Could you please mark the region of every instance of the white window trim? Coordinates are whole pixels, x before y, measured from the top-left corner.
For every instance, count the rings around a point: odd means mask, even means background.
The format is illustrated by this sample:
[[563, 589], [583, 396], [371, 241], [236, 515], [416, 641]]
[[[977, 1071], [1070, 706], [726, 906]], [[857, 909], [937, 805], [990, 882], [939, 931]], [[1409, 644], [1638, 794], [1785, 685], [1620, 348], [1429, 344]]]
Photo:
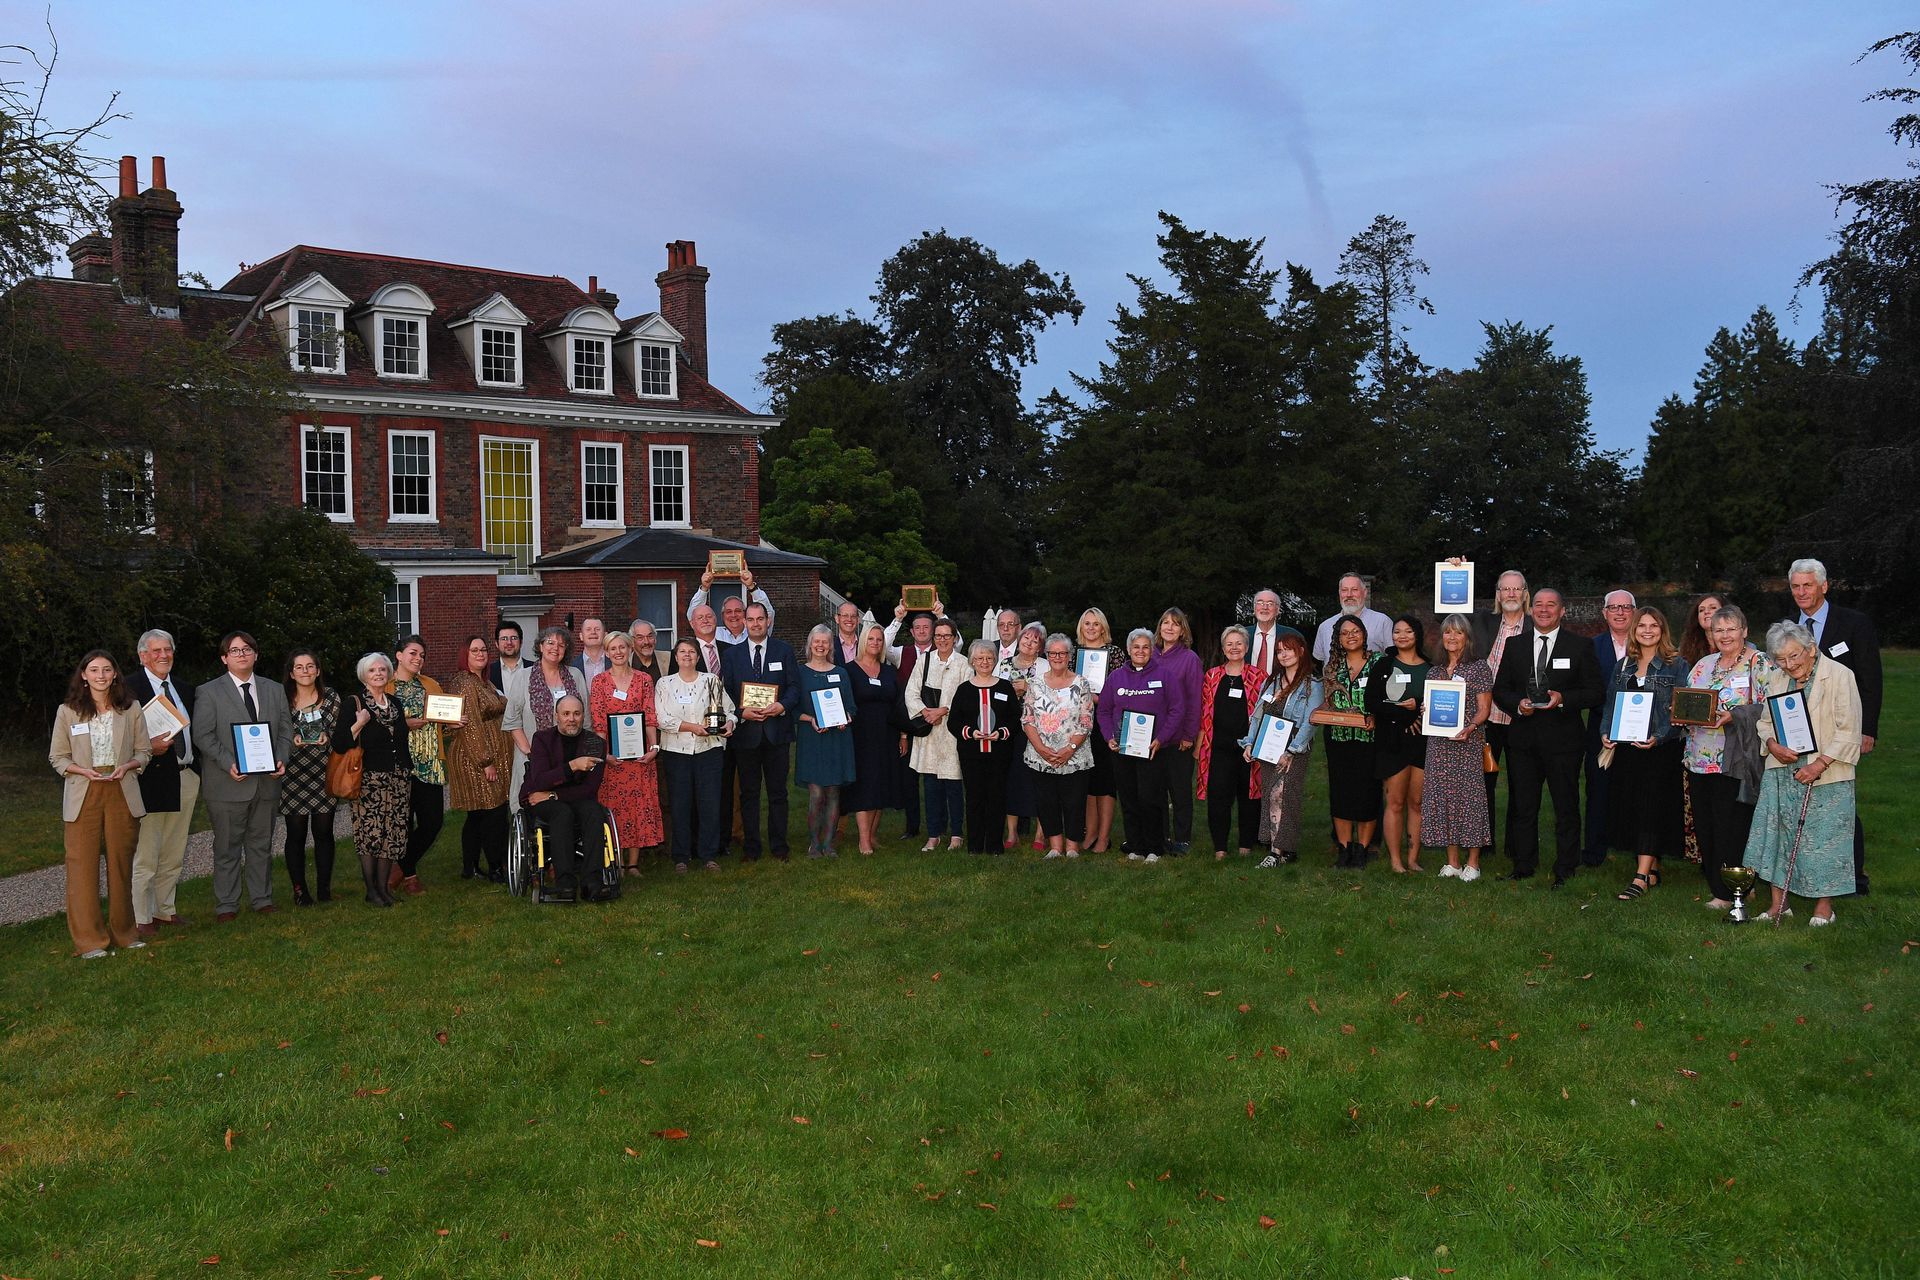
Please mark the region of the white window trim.
[[[581, 441], [579, 455], [581, 528], [625, 528], [624, 459], [624, 444], [620, 442], [596, 441]], [[587, 515], [586, 470], [587, 451], [591, 449], [613, 449], [615, 457], [615, 469], [616, 517], [610, 521], [589, 519]]]
[[[608, 337], [600, 335], [588, 336], [575, 333], [569, 333], [566, 346], [567, 358], [566, 370], [569, 389], [572, 393], [611, 397], [613, 393], [612, 343]], [[593, 343], [601, 348], [604, 387], [597, 389], [582, 388], [576, 383], [577, 363], [576, 346], [585, 343]]]
[[[483, 435], [479, 436], [476, 454], [477, 486], [479, 497], [480, 544], [485, 547], [485, 509], [487, 497], [484, 464], [485, 446], [489, 443], [506, 443], [530, 446], [532, 461], [532, 540], [529, 558], [530, 563], [539, 559], [542, 553], [541, 534], [542, 506], [541, 463], [541, 440], [517, 436]], [[538, 572], [515, 573], [503, 567], [498, 578], [500, 583], [514, 585], [538, 585], [541, 580]]]
[[[662, 400], [678, 399], [677, 347], [671, 343], [658, 341], [636, 340], [634, 348], [634, 367], [633, 374], [637, 394], [641, 399]], [[662, 349], [667, 355], [668, 390], [665, 394], [649, 393], [642, 389], [644, 353], [648, 347]]]
[[[477, 322], [474, 329], [475, 359], [475, 375], [477, 384], [484, 387], [520, 388], [524, 386], [525, 352], [524, 332], [520, 326]], [[483, 353], [485, 336], [488, 331], [504, 334], [512, 338], [514, 345], [514, 367], [517, 377], [511, 381], [495, 381], [484, 377], [484, 358]]]
[[[692, 528], [691, 489], [691, 448], [686, 445], [649, 445], [647, 479], [647, 507], [648, 523], [651, 527], [664, 528]], [[665, 521], [654, 519], [655, 454], [667, 451], [675, 451], [681, 455], [682, 503], [684, 518], [678, 521]]]
[[[407, 634], [418, 634], [421, 630], [419, 598], [419, 583], [422, 575], [418, 573], [408, 573], [395, 570], [395, 587], [405, 589], [408, 595], [409, 605], [410, 625], [408, 631], [401, 631], [396, 627], [395, 642], [397, 648], [400, 639]], [[383, 612], [386, 605], [383, 595]]]
[[[410, 314], [382, 311], [373, 313], [371, 329], [376, 342], [373, 353], [377, 376], [384, 380], [404, 382], [422, 382], [428, 380], [427, 328], [426, 317]], [[418, 373], [401, 373], [389, 371], [385, 366], [385, 324], [390, 321], [415, 325], [418, 336]]]
[[[343, 309], [324, 306], [317, 306], [296, 301], [290, 304], [288, 312], [288, 356], [291, 368], [296, 372], [336, 375], [345, 375], [345, 314]], [[300, 315], [302, 311], [332, 316], [335, 337], [333, 366], [303, 365], [299, 359], [300, 337]]]
[[301, 484], [301, 506], [311, 509], [305, 448], [308, 433], [339, 434], [344, 438], [343, 458], [345, 462], [343, 491], [345, 504], [345, 513], [323, 512], [332, 522], [350, 524], [354, 522], [352, 427], [300, 424], [299, 448], [299, 468]]
[[[437, 494], [438, 490], [437, 432], [408, 429], [388, 429], [387, 434], [386, 469], [388, 496], [388, 523], [438, 524]], [[396, 495], [393, 446], [397, 437], [425, 438], [428, 442], [427, 460], [428, 464], [428, 511], [425, 515], [397, 513], [394, 509]]]
[[[154, 456], [152, 450], [122, 449], [109, 454], [103, 461], [112, 462], [116, 458], [129, 464], [137, 463], [140, 476], [136, 483], [144, 482], [150, 521], [124, 531], [137, 536], [149, 536], [157, 533], [157, 493], [154, 482]], [[112, 501], [104, 476], [101, 495], [103, 512], [110, 513]], [[36, 502], [36, 513], [44, 519], [44, 501]]]
[[671, 634], [663, 638], [659, 634], [659, 624], [656, 624], [656, 653], [666, 655], [670, 671], [673, 667], [671, 655], [672, 648], [679, 638], [679, 624], [681, 617], [678, 601], [679, 582], [671, 579], [636, 580], [633, 584], [634, 617], [639, 617], [638, 589], [643, 586], [664, 586], [669, 590], [670, 604], [668, 628]]

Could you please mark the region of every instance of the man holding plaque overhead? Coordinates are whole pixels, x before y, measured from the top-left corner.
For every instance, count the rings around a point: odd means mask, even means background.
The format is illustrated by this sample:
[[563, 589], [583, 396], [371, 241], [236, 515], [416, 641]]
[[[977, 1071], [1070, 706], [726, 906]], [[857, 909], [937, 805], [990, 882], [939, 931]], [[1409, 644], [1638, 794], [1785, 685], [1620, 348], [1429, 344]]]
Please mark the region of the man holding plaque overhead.
[[1543, 586], [1533, 594], [1530, 629], [1508, 644], [1493, 689], [1493, 702], [1513, 718], [1508, 739], [1508, 779], [1507, 848], [1514, 867], [1507, 879], [1520, 880], [1532, 877], [1538, 868], [1540, 795], [1543, 785], [1551, 792], [1555, 813], [1556, 858], [1553, 884], [1561, 885], [1576, 872], [1580, 861], [1579, 783], [1584, 744], [1583, 713], [1599, 704], [1605, 683], [1591, 643], [1564, 627], [1564, 599], [1557, 589]]
[[739, 724], [726, 746], [738, 780], [744, 862], [758, 861], [763, 849], [759, 823], [761, 793], [764, 787], [769, 811], [765, 846], [776, 860], [788, 860], [788, 765], [794, 734], [792, 725], [800, 695], [796, 654], [788, 643], [769, 634], [771, 621], [767, 607], [757, 600], [745, 610], [746, 642], [726, 649], [721, 660], [724, 686], [739, 711]]
[[[243, 886], [256, 912], [273, 912], [270, 854], [279, 785], [292, 745], [291, 717], [284, 691], [278, 681], [256, 679], [257, 645], [250, 635], [236, 630], [223, 637], [218, 650], [227, 672], [195, 690], [192, 732], [195, 755], [203, 759], [202, 790], [214, 831], [213, 872], [217, 922], [235, 919]], [[251, 741], [266, 737], [268, 752], [241, 754], [235, 743]]]

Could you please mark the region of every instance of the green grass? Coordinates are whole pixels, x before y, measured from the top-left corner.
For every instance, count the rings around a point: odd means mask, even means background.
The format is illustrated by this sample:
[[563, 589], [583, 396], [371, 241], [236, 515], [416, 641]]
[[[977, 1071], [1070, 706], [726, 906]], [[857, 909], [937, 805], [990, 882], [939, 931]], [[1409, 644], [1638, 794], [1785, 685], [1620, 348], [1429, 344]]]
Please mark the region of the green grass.
[[[48, 764], [45, 741], [36, 743], [0, 745], [0, 812], [7, 815], [6, 829], [0, 833], [0, 878], [61, 864], [64, 857], [63, 831], [61, 818], [62, 782]], [[204, 805], [197, 803], [191, 831], [209, 830], [210, 825]]]
[[[1920, 1270], [1914, 965], [1920, 657], [1891, 659], [1889, 716], [1864, 795], [1876, 894], [1842, 902], [1836, 929], [1726, 927], [1699, 907], [1697, 875], [1683, 868], [1645, 901], [1615, 903], [1622, 860], [1564, 890], [1332, 871], [1321, 852], [1278, 874], [1193, 858], [1158, 867], [919, 854], [893, 838], [879, 857], [647, 877], [610, 908], [538, 908], [456, 880], [387, 913], [354, 902], [192, 931], [140, 953], [79, 965], [57, 918], [0, 934], [0, 1272], [17, 1276], [1023, 1276], [1899, 1276]], [[209, 918], [208, 882], [196, 881], [186, 911]], [[457, 862], [452, 828], [432, 858], [443, 872]]]

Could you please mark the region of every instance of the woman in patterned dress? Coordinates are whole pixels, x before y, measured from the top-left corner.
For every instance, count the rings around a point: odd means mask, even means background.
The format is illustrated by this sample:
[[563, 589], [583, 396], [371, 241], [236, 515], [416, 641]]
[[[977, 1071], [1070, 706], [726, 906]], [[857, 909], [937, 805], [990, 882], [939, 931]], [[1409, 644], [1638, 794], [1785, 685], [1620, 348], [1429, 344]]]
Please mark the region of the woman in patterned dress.
[[[1364, 867], [1366, 846], [1372, 838], [1381, 810], [1381, 787], [1375, 773], [1373, 719], [1365, 710], [1367, 669], [1375, 656], [1368, 652], [1366, 628], [1357, 617], [1343, 616], [1335, 623], [1331, 638], [1331, 652], [1324, 670], [1324, 703], [1313, 722], [1326, 727], [1330, 812], [1341, 851], [1335, 865], [1342, 867]], [[1328, 721], [1330, 715], [1351, 716], [1356, 714], [1365, 718], [1357, 726]]]
[[[1441, 657], [1430, 669], [1428, 679], [1465, 682], [1468, 693], [1462, 708], [1463, 728], [1451, 737], [1426, 737], [1425, 774], [1422, 802], [1422, 841], [1427, 847], [1446, 848], [1446, 864], [1439, 873], [1442, 878], [1457, 877], [1469, 883], [1480, 878], [1480, 852], [1492, 841], [1491, 822], [1484, 789], [1485, 725], [1490, 715], [1493, 672], [1487, 661], [1475, 659], [1471, 625], [1466, 615], [1452, 614], [1441, 623]], [[1467, 866], [1460, 866], [1460, 849], [1467, 849]]]
[[[279, 808], [286, 824], [285, 857], [295, 905], [301, 907], [331, 900], [331, 881], [336, 853], [334, 833], [335, 799], [327, 790], [326, 776], [331, 734], [340, 709], [340, 696], [326, 686], [314, 650], [297, 647], [288, 657], [283, 679], [293, 726], [293, 745], [281, 786]], [[317, 894], [309, 891], [305, 871], [305, 851], [311, 827]]]
[[1027, 742], [1022, 756], [1035, 777], [1037, 821], [1047, 845], [1046, 858], [1077, 858], [1086, 835], [1087, 789], [1093, 769], [1095, 694], [1085, 679], [1073, 670], [1074, 645], [1065, 635], [1056, 632], [1045, 639], [1046, 667], [1028, 678], [1020, 722]]
[[589, 698], [589, 722], [594, 732], [610, 744], [609, 719], [616, 714], [639, 714], [643, 716], [645, 753], [636, 759], [614, 759], [609, 748], [597, 799], [612, 812], [623, 845], [620, 856], [623, 874], [638, 875], [642, 850], [662, 844], [664, 836], [659, 799], [657, 711], [654, 705], [654, 682], [649, 674], [632, 669], [632, 644], [627, 633], [615, 631], [607, 636], [604, 649], [609, 666], [592, 679]]
[[467, 813], [461, 832], [463, 880], [477, 877], [484, 854], [489, 881], [503, 884], [509, 831], [508, 788], [512, 743], [499, 727], [507, 701], [485, 677], [490, 652], [485, 637], [473, 635], [465, 643], [465, 668], [445, 681], [445, 693], [463, 699], [463, 724], [445, 736], [449, 807]]
[[[1313, 677], [1305, 636], [1289, 626], [1275, 626], [1273, 634], [1275, 672], [1266, 681], [1242, 746], [1250, 767], [1251, 785], [1262, 798], [1258, 837], [1270, 850], [1257, 869], [1271, 869], [1297, 861], [1306, 781], [1315, 730], [1314, 713], [1321, 707], [1326, 691], [1322, 681]], [[1295, 730], [1279, 763], [1272, 766], [1251, 759], [1251, 750], [1261, 715], [1278, 715], [1295, 725]], [[1248, 671], [1258, 675], [1258, 669], [1249, 664]]]
[[362, 685], [361, 694], [343, 701], [329, 741], [333, 753], [344, 754], [357, 745], [363, 749], [363, 768], [360, 795], [353, 800], [355, 846], [366, 885], [366, 902], [388, 908], [395, 904], [389, 877], [406, 855], [409, 825], [409, 801], [413, 772], [404, 712], [397, 698], [386, 693], [392, 673], [391, 660], [383, 653], [368, 653], [357, 662], [356, 673]]
[[1738, 865], [1746, 847], [1754, 815], [1753, 798], [1742, 802], [1740, 780], [1727, 770], [1727, 741], [1734, 710], [1761, 700], [1774, 673], [1773, 663], [1749, 644], [1746, 615], [1735, 606], [1725, 604], [1714, 613], [1709, 629], [1715, 649], [1692, 665], [1689, 687], [1713, 690], [1717, 698], [1714, 724], [1688, 726], [1683, 755], [1702, 872], [1710, 891], [1709, 909], [1726, 910], [1732, 906], [1732, 892], [1720, 875], [1724, 865]]

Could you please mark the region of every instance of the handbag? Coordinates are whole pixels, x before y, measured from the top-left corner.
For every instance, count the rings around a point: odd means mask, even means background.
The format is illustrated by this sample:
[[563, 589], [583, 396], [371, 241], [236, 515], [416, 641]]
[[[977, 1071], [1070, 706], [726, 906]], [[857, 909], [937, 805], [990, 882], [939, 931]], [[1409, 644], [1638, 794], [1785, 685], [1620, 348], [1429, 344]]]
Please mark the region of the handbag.
[[[932, 651], [930, 650], [921, 658], [921, 694], [924, 707], [938, 708], [940, 702], [940, 690], [928, 690], [927, 679], [930, 669]], [[923, 717], [918, 715], [909, 717], [906, 731], [909, 736], [918, 738], [928, 736], [935, 726]]]
[[[357, 799], [361, 794], [364, 766], [364, 749], [357, 745], [344, 752], [330, 753], [326, 773], [326, 787], [329, 794], [340, 799]], [[360, 705], [357, 696], [354, 701], [356, 715]]]
[[1500, 773], [1500, 766], [1489, 745], [1483, 743], [1483, 774], [1493, 775]]

